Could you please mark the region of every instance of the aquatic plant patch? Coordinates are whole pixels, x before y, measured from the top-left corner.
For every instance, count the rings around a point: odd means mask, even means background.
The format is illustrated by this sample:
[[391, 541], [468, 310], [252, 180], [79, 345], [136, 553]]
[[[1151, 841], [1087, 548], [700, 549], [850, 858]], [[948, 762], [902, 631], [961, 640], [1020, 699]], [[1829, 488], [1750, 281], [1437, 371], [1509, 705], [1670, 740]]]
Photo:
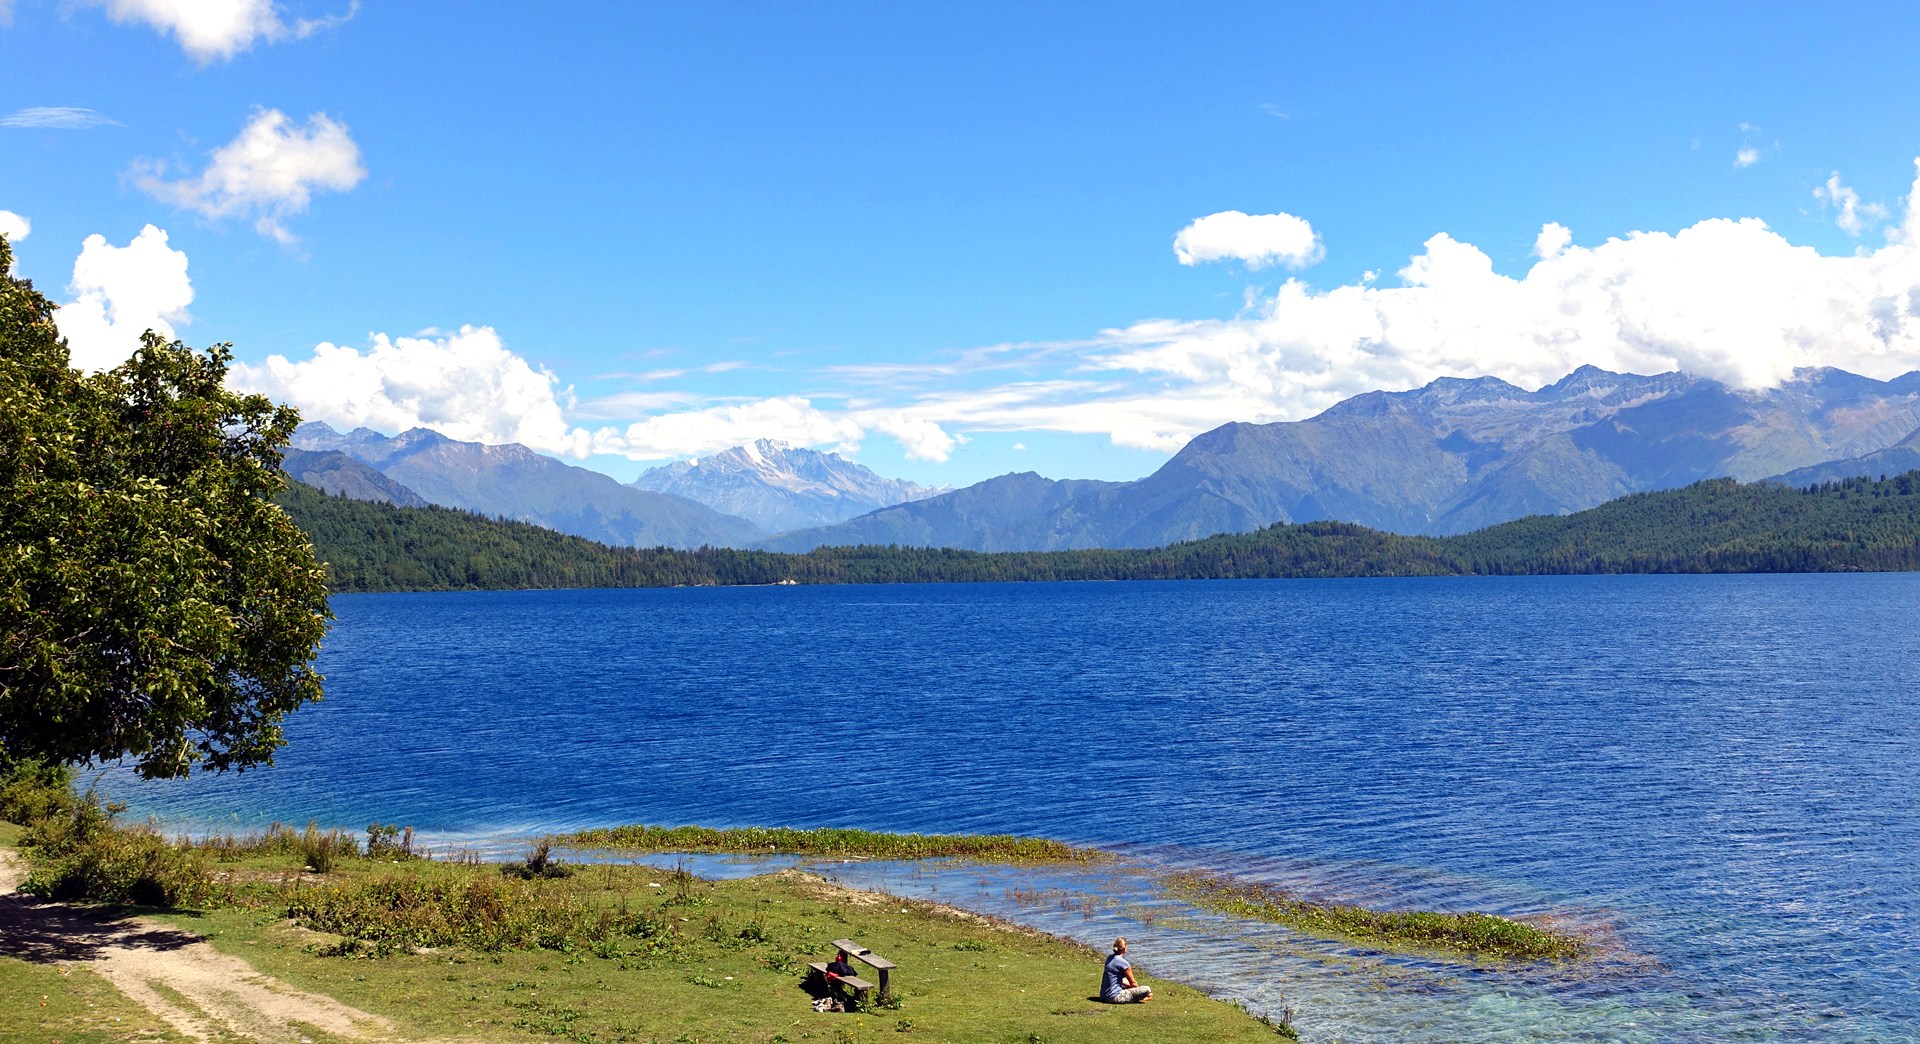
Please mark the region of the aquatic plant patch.
[[823, 856], [840, 858], [917, 859], [952, 857], [998, 862], [1096, 862], [1111, 858], [1106, 852], [1045, 839], [1007, 835], [919, 835], [832, 828], [810, 829], [756, 827], [720, 829], [695, 826], [667, 827], [644, 824], [586, 830], [553, 838], [556, 843], [575, 848], [616, 850], [628, 852]]
[[1589, 955], [1593, 947], [1582, 937], [1494, 915], [1476, 912], [1384, 911], [1354, 905], [1308, 901], [1274, 886], [1198, 871], [1169, 874], [1161, 882], [1167, 894], [1218, 913], [1279, 924], [1305, 933], [1349, 939], [1389, 949], [1416, 950], [1513, 961], [1577, 959]]

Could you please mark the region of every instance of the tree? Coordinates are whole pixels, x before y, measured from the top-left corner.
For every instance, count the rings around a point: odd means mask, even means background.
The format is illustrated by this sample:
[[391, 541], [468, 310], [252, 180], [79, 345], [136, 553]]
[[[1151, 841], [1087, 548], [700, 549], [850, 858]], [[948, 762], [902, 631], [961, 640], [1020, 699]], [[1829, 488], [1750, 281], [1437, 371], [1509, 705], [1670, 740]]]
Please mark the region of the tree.
[[148, 332], [130, 361], [92, 376], [71, 368], [47, 298], [13, 275], [11, 246], [0, 236], [0, 763], [33, 759], [63, 764], [131, 758], [146, 778], [186, 776], [195, 764], [218, 771], [270, 763], [286, 714], [321, 695], [321, 678], [312, 665], [329, 618], [324, 575], [306, 538], [271, 499], [286, 486], [279, 459], [299, 416], [295, 410], [223, 387], [232, 349], [224, 344], [199, 353]]

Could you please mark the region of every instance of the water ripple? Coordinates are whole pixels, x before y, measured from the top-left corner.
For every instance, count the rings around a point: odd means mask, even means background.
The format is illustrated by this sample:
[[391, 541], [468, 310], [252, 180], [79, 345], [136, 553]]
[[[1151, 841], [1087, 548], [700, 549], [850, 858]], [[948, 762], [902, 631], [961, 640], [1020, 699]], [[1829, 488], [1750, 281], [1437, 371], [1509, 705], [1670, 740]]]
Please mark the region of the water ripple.
[[1159, 901], [1132, 884], [1092, 910], [1020, 909], [1000, 871], [847, 867], [848, 880], [925, 890], [1080, 937], [1140, 936], [1150, 965], [1261, 1006], [1294, 1005], [1310, 1038], [1328, 1040], [1920, 1039], [1920, 725], [1913, 676], [1920, 659], [1920, 575], [1625, 577], [668, 590], [341, 597], [324, 657], [329, 699], [293, 717], [279, 766], [241, 776], [161, 785], [114, 774], [110, 786], [140, 812], [206, 828], [313, 819], [354, 828], [379, 819], [464, 838], [633, 821], [1030, 833], [1113, 847], [1158, 864], [1215, 867], [1349, 902], [1576, 917], [1611, 932], [1641, 962], [1618, 974], [1568, 977], [1508, 974], [1381, 957], [1189, 910], [1140, 920]]

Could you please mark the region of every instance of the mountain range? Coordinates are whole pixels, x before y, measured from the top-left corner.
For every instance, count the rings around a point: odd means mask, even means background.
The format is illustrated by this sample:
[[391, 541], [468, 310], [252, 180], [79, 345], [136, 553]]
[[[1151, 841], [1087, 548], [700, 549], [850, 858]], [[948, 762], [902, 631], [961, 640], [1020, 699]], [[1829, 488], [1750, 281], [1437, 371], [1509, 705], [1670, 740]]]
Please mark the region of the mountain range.
[[1446, 535], [1526, 515], [1569, 513], [1634, 492], [1672, 488], [1710, 477], [1798, 480], [1903, 472], [1920, 453], [1920, 371], [1884, 382], [1833, 369], [1804, 369], [1776, 388], [1746, 392], [1703, 377], [1674, 373], [1647, 376], [1615, 373], [1588, 366], [1533, 392], [1494, 378], [1441, 379], [1412, 391], [1362, 393], [1304, 421], [1261, 424], [1230, 422], [1197, 437], [1155, 473], [1130, 483], [1052, 481], [1032, 474], [1005, 476], [916, 503], [894, 506], [836, 525], [770, 537], [754, 546], [781, 552], [848, 544], [934, 544], [978, 550], [1040, 550], [1102, 547], [1150, 547], [1222, 533], [1251, 531], [1276, 522], [1346, 521], [1397, 533]]
[[616, 546], [740, 546], [766, 535], [766, 531], [746, 520], [683, 498], [629, 487], [602, 473], [566, 464], [517, 444], [487, 445], [453, 440], [427, 429], [412, 429], [392, 437], [362, 427], [344, 434], [323, 423], [309, 421], [295, 431], [291, 451], [282, 465], [293, 478], [351, 497], [403, 505], [425, 503], [534, 524]]
[[783, 441], [763, 439], [709, 456], [650, 469], [630, 484], [636, 488], [680, 496], [728, 514], [746, 518], [771, 533], [830, 525], [885, 507], [921, 500], [949, 491], [884, 477], [836, 454], [795, 447]]
[[390, 437], [363, 428], [343, 434], [323, 424], [301, 425], [285, 464], [290, 474], [330, 492], [405, 506], [427, 503], [532, 523], [618, 546], [717, 546], [800, 552], [827, 545], [939, 546], [988, 551], [1155, 547], [1222, 533], [1250, 532], [1278, 522], [1343, 521], [1401, 534], [1452, 535], [1521, 516], [1577, 512], [1624, 495], [1722, 477], [1806, 485], [1847, 477], [1898, 474], [1920, 466], [1920, 371], [1883, 382], [1834, 369], [1804, 369], [1777, 387], [1752, 392], [1684, 373], [1633, 376], [1587, 366], [1533, 392], [1494, 378], [1441, 379], [1412, 391], [1362, 393], [1306, 420], [1263, 424], [1230, 422], [1198, 436], [1154, 473], [1136, 481], [1054, 480], [1030, 473], [1004, 475], [950, 491], [882, 477], [838, 456], [767, 440], [647, 471], [631, 486], [518, 446], [463, 443], [420, 428]]

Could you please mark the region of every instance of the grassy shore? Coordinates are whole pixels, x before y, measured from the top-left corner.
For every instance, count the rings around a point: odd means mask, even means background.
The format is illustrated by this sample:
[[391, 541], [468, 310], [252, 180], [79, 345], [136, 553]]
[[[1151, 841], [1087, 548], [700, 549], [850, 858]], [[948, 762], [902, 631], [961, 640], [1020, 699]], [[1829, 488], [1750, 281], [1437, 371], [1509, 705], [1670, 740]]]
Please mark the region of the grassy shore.
[[1591, 946], [1577, 935], [1483, 913], [1446, 913], [1423, 911], [1381, 911], [1353, 905], [1310, 902], [1276, 887], [1200, 872], [1169, 874], [1162, 883], [1168, 893], [1200, 907], [1232, 916], [1280, 924], [1305, 933], [1342, 938], [1395, 951], [1427, 952], [1506, 961], [1566, 960], [1587, 956]]
[[1007, 835], [933, 835], [886, 833], [853, 829], [732, 828], [722, 829], [693, 826], [675, 827], [628, 825], [553, 836], [550, 840], [566, 847], [640, 853], [677, 853], [814, 856], [836, 858], [913, 859], [952, 857], [998, 862], [1097, 862], [1111, 858], [1107, 853], [1045, 839]]
[[[545, 859], [510, 865], [419, 861], [387, 847], [374, 859], [343, 835], [282, 831], [256, 838], [223, 838], [184, 849], [167, 869], [202, 865], [209, 879], [201, 909], [146, 912], [200, 936], [275, 978], [391, 1020], [404, 1036], [417, 1039], [558, 1040], [595, 1044], [653, 1041], [1058, 1041], [1275, 1040], [1273, 1029], [1237, 1008], [1182, 986], [1157, 981], [1154, 1005], [1117, 1007], [1094, 1002], [1101, 955], [1075, 943], [934, 904], [845, 889], [796, 870], [718, 883], [659, 868], [601, 865], [565, 867]], [[0, 959], [0, 997], [48, 997], [47, 1009], [0, 1005], [0, 1039], [168, 1040], [168, 1034], [104, 983], [69, 968]], [[899, 964], [891, 979], [899, 1003], [852, 1013], [814, 1013], [802, 984], [806, 962], [830, 959], [835, 939], [851, 937]], [[99, 1029], [102, 1017], [128, 1019], [129, 1032]], [[325, 852], [326, 873], [309, 870], [314, 852]]]

